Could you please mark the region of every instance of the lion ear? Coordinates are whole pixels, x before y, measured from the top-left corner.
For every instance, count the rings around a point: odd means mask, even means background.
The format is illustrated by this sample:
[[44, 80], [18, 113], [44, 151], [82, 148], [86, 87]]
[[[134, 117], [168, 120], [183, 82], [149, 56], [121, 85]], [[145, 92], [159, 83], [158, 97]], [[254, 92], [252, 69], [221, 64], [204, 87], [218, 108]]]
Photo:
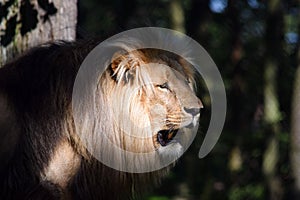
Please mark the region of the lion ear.
[[142, 63], [142, 61], [138, 55], [137, 53], [131, 53], [133, 52], [128, 53], [120, 52], [116, 52], [113, 56], [111, 62], [111, 69], [113, 73], [113, 77], [116, 77], [117, 82], [118, 81], [124, 79], [125, 82], [128, 82], [131, 77], [133, 77], [135, 69]]
[[111, 68], [115, 75], [117, 73], [118, 69], [119, 67], [120, 69], [120, 63], [121, 65], [122, 61], [126, 60], [126, 57], [124, 53], [125, 52], [121, 53], [123, 52], [117, 52], [112, 56], [111, 63]]

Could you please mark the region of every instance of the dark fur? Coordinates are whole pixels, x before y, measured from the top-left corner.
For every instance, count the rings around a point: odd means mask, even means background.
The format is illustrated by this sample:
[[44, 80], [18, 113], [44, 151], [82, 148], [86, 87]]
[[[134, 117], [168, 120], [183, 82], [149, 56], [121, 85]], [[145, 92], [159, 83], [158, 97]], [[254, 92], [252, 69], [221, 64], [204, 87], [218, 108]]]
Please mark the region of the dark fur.
[[65, 137], [76, 150], [76, 143], [70, 135], [62, 132], [62, 123], [70, 118], [68, 114], [71, 102], [73, 84], [80, 65], [84, 58], [97, 43], [93, 41], [72, 43], [62, 42], [46, 45], [32, 49], [24, 55], [0, 69], [0, 97], [7, 113], [0, 120], [0, 160], [1, 164], [0, 171], [0, 199], [82, 199], [86, 200], [93, 199], [120, 199], [125, 200], [133, 197], [140, 192], [140, 186], [150, 182], [156, 181], [157, 172], [146, 174], [133, 174], [120, 172], [107, 167], [93, 159], [87, 160], [80, 155], [81, 162], [79, 170], [69, 183], [65, 191], [53, 183], [41, 180], [40, 173], [47, 165], [55, 147]]

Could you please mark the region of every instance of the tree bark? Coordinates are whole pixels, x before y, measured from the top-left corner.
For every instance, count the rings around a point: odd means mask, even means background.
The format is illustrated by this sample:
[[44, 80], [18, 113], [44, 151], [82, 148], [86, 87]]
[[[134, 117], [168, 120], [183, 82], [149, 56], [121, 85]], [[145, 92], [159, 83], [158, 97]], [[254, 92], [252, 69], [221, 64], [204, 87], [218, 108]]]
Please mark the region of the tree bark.
[[32, 47], [49, 41], [60, 40], [74, 40], [76, 35], [77, 11], [77, 0], [70, 0], [66, 1], [56, 0], [0, 0], [0, 67], [8, 61], [15, 57], [15, 55], [19, 54]]
[[171, 0], [170, 5], [171, 23], [171, 28], [182, 33], [185, 33], [185, 23], [184, 10], [183, 8], [180, 0]]
[[294, 86], [293, 94], [292, 107], [292, 113], [291, 134], [291, 153], [290, 151], [291, 162], [292, 172], [294, 180], [294, 192], [295, 198], [293, 199], [300, 199], [300, 146], [300, 95], [300, 66], [299, 62], [300, 56], [300, 50], [298, 50], [298, 66], [295, 79]]
[[[296, 71], [293, 92], [291, 118], [291, 144], [290, 155], [291, 161], [292, 175], [294, 179], [294, 199], [300, 199], [300, 145], [300, 42], [298, 39], [297, 52], [297, 62], [298, 66]], [[300, 33], [300, 22], [298, 22], [298, 36]], [[298, 5], [300, 5], [300, 1], [298, 1]], [[297, 15], [300, 17], [300, 14]]]
[[225, 15], [228, 21], [231, 33], [230, 42], [231, 46], [230, 47], [231, 55], [230, 64], [233, 68], [233, 74], [232, 89], [230, 93], [232, 104], [233, 121], [235, 121], [233, 130], [237, 131], [233, 134], [236, 136], [233, 140], [234, 146], [233, 146], [229, 155], [229, 170], [233, 173], [238, 172], [242, 167], [243, 163], [242, 156], [242, 152], [240, 148], [240, 142], [243, 136], [244, 135], [239, 134], [245, 132], [247, 121], [244, 116], [243, 118], [244, 113], [239, 111], [244, 109], [244, 101], [246, 94], [244, 86], [245, 84], [242, 73], [242, 66], [241, 62], [243, 58], [243, 45], [241, 39], [242, 24], [239, 19], [241, 10], [237, 6], [235, 0], [228, 0], [228, 4], [227, 9]]
[[283, 6], [281, 1], [273, 0], [269, 0], [268, 3], [266, 27], [266, 33], [265, 37], [266, 45], [266, 55], [264, 71], [264, 112], [265, 132], [267, 139], [266, 148], [263, 157], [263, 171], [266, 181], [268, 187], [269, 195], [269, 199], [275, 200], [279, 200], [283, 198], [283, 193], [284, 193], [280, 179], [277, 174], [278, 162], [280, 153], [279, 152], [279, 148], [278, 135], [280, 132], [281, 128], [279, 123], [281, 118], [277, 91], [277, 73], [280, 62], [279, 62], [282, 55], [283, 23]]

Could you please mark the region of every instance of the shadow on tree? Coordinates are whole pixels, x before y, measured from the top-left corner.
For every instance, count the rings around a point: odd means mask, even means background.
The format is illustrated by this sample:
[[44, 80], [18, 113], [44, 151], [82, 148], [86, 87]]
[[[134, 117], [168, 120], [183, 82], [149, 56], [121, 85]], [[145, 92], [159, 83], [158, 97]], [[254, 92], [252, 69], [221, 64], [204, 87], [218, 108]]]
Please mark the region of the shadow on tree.
[[[22, 36], [29, 32], [37, 27], [38, 21], [38, 11], [35, 7], [34, 4], [30, 2], [30, 0], [21, 0], [21, 6], [18, 8], [17, 7], [13, 8], [16, 1], [14, 0], [10, 0], [4, 4], [0, 3], [0, 24], [8, 15], [10, 9], [18, 9], [18, 11], [7, 20], [6, 24], [6, 28], [1, 35], [1, 39], [0, 44], [5, 47], [9, 45], [13, 41], [15, 37], [17, 32], [16, 27], [17, 29], [17, 24], [21, 24], [20, 32]], [[57, 14], [57, 9], [52, 1], [50, 4], [49, 0], [39, 0], [37, 1], [39, 8], [43, 9], [45, 13], [42, 17], [44, 24], [48, 20], [50, 16]], [[20, 14], [20, 19], [18, 22], [18, 14]]]

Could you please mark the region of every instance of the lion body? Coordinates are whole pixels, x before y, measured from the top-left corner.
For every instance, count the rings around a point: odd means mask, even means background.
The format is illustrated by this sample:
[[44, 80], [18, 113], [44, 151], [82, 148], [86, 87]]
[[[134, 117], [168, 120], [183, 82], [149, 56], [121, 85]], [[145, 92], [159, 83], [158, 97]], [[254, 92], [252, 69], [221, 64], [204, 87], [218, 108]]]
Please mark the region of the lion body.
[[[131, 199], [150, 185], [154, 185], [168, 172], [168, 166], [154, 172], [140, 173], [130, 173], [117, 170], [107, 166], [98, 161], [90, 148], [81, 143], [85, 138], [92, 139], [88, 136], [82, 137], [82, 134], [92, 135], [91, 127], [99, 127], [99, 133], [95, 135], [96, 152], [109, 152], [116, 156], [103, 139], [104, 136], [121, 148], [128, 151], [141, 153], [154, 151], [160, 154], [180, 154], [182, 150], [179, 144], [170, 144], [167, 148], [161, 147], [157, 140], [157, 134], [152, 134], [170, 126], [158, 119], [165, 118], [172, 112], [168, 120], [172, 122], [172, 127], [177, 129], [188, 124], [184, 124], [183, 120], [177, 123], [175, 119], [185, 119], [182, 113], [183, 107], [179, 104], [189, 105], [199, 108], [200, 104], [189, 85], [185, 83], [186, 78], [193, 79], [193, 74], [189, 67], [183, 67], [181, 71], [174, 66], [175, 58], [166, 54], [167, 59], [163, 59], [156, 53], [139, 52], [140, 66], [126, 71], [133, 73], [133, 78], [127, 74], [121, 74], [121, 63], [113, 64], [111, 70], [106, 70], [100, 79], [99, 100], [99, 107], [95, 110], [102, 118], [91, 120], [86, 118], [88, 125], [75, 127], [72, 108], [72, 95], [74, 83], [81, 63], [90, 51], [96, 46], [96, 42], [72, 43], [61, 42], [46, 45], [32, 49], [24, 55], [0, 69], [0, 136], [4, 139], [0, 141], [0, 158], [1, 162], [0, 173], [0, 198], [9, 199]], [[143, 133], [145, 137], [140, 140], [122, 135], [125, 131], [134, 132], [136, 127], [127, 126], [123, 121], [125, 117], [131, 121], [137, 121], [141, 128], [148, 126]], [[144, 77], [149, 77], [154, 82], [161, 84], [161, 80], [169, 80], [173, 92], [166, 95], [164, 90], [155, 86], [150, 86]], [[160, 66], [156, 68], [149, 63], [156, 62], [161, 59]], [[173, 107], [167, 107], [164, 102], [171, 101]], [[131, 96], [127, 95], [133, 92], [133, 88], [140, 88]], [[141, 165], [145, 164], [145, 160], [140, 160]], [[175, 96], [183, 101], [176, 101]], [[126, 102], [127, 108], [120, 101]], [[175, 65], [180, 65], [178, 60]], [[117, 122], [118, 128], [114, 127]], [[130, 65], [130, 61], [125, 64]]]

